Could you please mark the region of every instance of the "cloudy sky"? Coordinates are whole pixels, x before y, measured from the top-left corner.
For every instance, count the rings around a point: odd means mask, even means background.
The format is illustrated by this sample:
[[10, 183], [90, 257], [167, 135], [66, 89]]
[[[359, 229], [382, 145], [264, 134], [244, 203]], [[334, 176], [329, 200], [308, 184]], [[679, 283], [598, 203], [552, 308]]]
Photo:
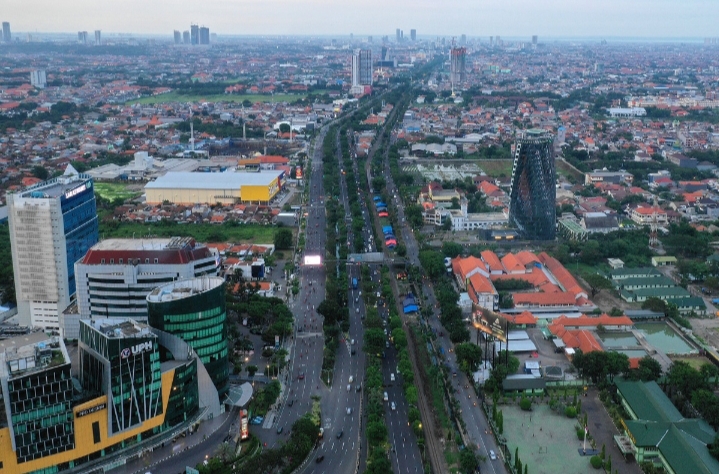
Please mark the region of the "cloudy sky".
[[71, 32], [100, 29], [107, 33], [122, 32], [141, 34], [171, 34], [174, 29], [187, 30], [192, 22], [207, 26], [218, 34], [277, 34], [393, 35], [396, 28], [402, 28], [407, 36], [413, 27], [421, 35], [449, 35], [524, 37], [536, 34], [542, 37], [651, 37], [676, 38], [718, 36], [719, 0], [285, 0], [1, 0], [0, 20], [9, 21], [13, 32]]

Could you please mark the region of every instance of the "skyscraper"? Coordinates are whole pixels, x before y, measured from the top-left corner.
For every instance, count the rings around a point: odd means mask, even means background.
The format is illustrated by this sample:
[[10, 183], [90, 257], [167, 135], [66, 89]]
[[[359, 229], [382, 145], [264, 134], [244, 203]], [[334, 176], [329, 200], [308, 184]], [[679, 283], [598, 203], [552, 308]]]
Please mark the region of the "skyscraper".
[[210, 43], [210, 31], [208, 27], [199, 27], [199, 44], [202, 45], [209, 45]]
[[88, 34], [88, 32], [86, 31], [78, 31], [78, 42], [81, 44], [87, 44]]
[[462, 34], [460, 38], [460, 43], [462, 46], [466, 45], [467, 41], [466, 34]]
[[190, 32], [191, 40], [191, 44], [194, 45], [198, 45], [199, 43], [199, 26], [195, 24], [193, 24], [192, 23]]
[[95, 41], [95, 46], [99, 46], [102, 44], [101, 35], [101, 30], [96, 30], [94, 31]]
[[187, 45], [191, 44], [191, 40], [190, 31], [186, 30], [184, 30], [182, 35], [183, 39], [182, 43]]
[[98, 221], [92, 177], [77, 173], [69, 164], [64, 175], [32, 186], [20, 192], [7, 195], [11, 247], [19, 322], [21, 326], [33, 326], [59, 332], [59, 314], [67, 308], [76, 290], [74, 263], [86, 254], [88, 249], [98, 242]]
[[466, 48], [452, 48], [450, 52], [450, 78], [453, 90], [466, 80], [465, 68], [466, 62]]
[[354, 51], [352, 58], [352, 86], [365, 85], [372, 85], [372, 59], [371, 50], [367, 49], [358, 49]]
[[525, 132], [523, 136], [517, 138], [515, 145], [514, 160], [510, 194], [509, 222], [514, 224], [525, 238], [532, 240], [554, 240], [556, 232], [556, 212], [555, 208], [556, 192], [556, 180], [555, 163], [553, 153], [553, 139], [551, 135], [540, 129], [533, 129]]
[[536, 46], [538, 42], [538, 37], [537, 35], [533, 35], [532, 38], [532, 44]]
[[396, 30], [396, 41], [399, 43], [401, 39], [401, 31], [398, 27]]
[[3, 22], [2, 25], [2, 38], [4, 42], [10, 42], [12, 41], [12, 37], [10, 27], [10, 23], [8, 22]]
[[174, 30], [173, 34], [174, 38], [174, 44], [181, 44], [182, 42], [182, 35], [180, 31], [178, 30]]
[[47, 84], [46, 74], [45, 70], [31, 70], [30, 81], [32, 86], [39, 88], [45, 88]]
[[416, 41], [416, 29], [411, 29], [410, 32], [411, 41]]

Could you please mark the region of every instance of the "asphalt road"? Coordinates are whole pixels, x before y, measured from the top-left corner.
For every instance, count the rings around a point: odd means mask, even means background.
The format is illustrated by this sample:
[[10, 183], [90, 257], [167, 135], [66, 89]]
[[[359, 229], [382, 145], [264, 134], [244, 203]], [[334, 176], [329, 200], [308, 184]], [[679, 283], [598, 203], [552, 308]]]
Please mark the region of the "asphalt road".
[[[302, 472], [344, 474], [355, 474], [358, 465], [361, 440], [361, 408], [362, 392], [357, 392], [355, 386], [361, 382], [364, 374], [364, 358], [360, 349], [363, 336], [361, 317], [365, 312], [361, 297], [355, 304], [355, 295], [350, 294], [350, 329], [343, 339], [337, 353], [332, 384], [329, 388], [319, 379], [322, 361], [322, 338], [308, 345], [300, 340], [314, 337], [298, 331], [296, 349], [292, 358], [292, 388], [289, 398], [294, 397], [295, 401], [291, 408], [286, 403], [279, 422], [289, 424], [311, 408], [311, 395], [318, 393], [321, 397], [322, 425], [325, 434]], [[326, 228], [322, 179], [322, 144], [326, 128], [316, 141], [315, 152], [312, 162], [310, 198], [305, 255], [325, 255]], [[322, 331], [321, 318], [313, 309], [324, 299], [325, 271], [334, 271], [334, 262], [328, 266], [314, 267], [304, 267], [302, 273], [302, 288], [299, 300], [304, 304], [305, 310], [296, 315], [298, 325], [307, 324], [308, 317], [313, 331]], [[340, 199], [348, 210], [346, 186], [342, 186]], [[304, 381], [299, 379], [299, 371], [305, 371]], [[309, 295], [306, 304], [303, 297], [305, 292]], [[352, 355], [352, 348], [356, 348], [356, 354]], [[321, 455], [324, 461], [317, 462]]]
[[[460, 404], [461, 415], [466, 425], [467, 434], [472, 445], [476, 452], [488, 459], [482, 466], [482, 472], [487, 472], [495, 474], [508, 472], [499, 458], [495, 461], [490, 460], [489, 451], [493, 450], [498, 457], [501, 455], [493, 435], [489, 433], [488, 423], [471, 381], [467, 379], [466, 375], [457, 369], [457, 364], [454, 352], [447, 352], [454, 346], [445, 332], [434, 310], [428, 321], [430, 326], [438, 336], [436, 343], [445, 348], [445, 360], [453, 369], [457, 376], [453, 378], [453, 385], [456, 389], [456, 396]], [[407, 252], [407, 258], [410, 264], [421, 267], [418, 256], [419, 248], [413, 232], [406, 221], [403, 206], [398, 191], [393, 182], [388, 163], [385, 163], [385, 176], [387, 184], [387, 190], [392, 196], [400, 225], [400, 230]], [[423, 293], [427, 296], [426, 305], [435, 308], [437, 304], [431, 282], [425, 279], [423, 283]]]

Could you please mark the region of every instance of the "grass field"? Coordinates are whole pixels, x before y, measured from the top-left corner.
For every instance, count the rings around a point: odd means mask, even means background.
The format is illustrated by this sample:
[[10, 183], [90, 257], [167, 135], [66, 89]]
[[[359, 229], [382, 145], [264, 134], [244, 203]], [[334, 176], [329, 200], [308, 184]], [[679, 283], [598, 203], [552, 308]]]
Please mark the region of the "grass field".
[[514, 456], [515, 448], [519, 447], [519, 456], [523, 464], [528, 465], [528, 472], [535, 474], [583, 474], [593, 471], [589, 463], [589, 456], [583, 457], [579, 455], [577, 450], [582, 447], [582, 442], [577, 437], [574, 428], [578, 421], [553, 413], [546, 404], [533, 405], [531, 412], [522, 411], [517, 405], [501, 406], [504, 418], [504, 432], [511, 455]]
[[136, 197], [142, 194], [142, 191], [129, 189], [128, 185], [117, 183], [99, 183], [94, 183], [95, 193], [99, 195], [103, 198], [111, 201], [118, 198], [127, 199]]
[[140, 238], [149, 236], [158, 237], [188, 236], [194, 238], [199, 242], [220, 242], [268, 244], [274, 243], [274, 237], [277, 227], [252, 224], [226, 225], [208, 224], [180, 224], [165, 222], [149, 224], [124, 222], [120, 223], [112, 223], [100, 222], [100, 239], [113, 238]]
[[248, 100], [253, 103], [258, 102], [293, 102], [299, 99], [304, 99], [307, 94], [300, 94], [248, 95], [224, 94], [198, 95], [184, 95], [173, 92], [136, 99], [127, 102], [127, 104], [158, 104], [174, 102], [241, 102]]
[[685, 362], [695, 369], [700, 370], [702, 365], [708, 364], [711, 365], [711, 361], [707, 358], [702, 356], [698, 357], [680, 357], [670, 356], [671, 361], [681, 361]]
[[498, 159], [496, 160], [478, 160], [474, 161], [488, 176], [495, 177], [510, 177], [512, 172], [513, 160], [509, 159]]

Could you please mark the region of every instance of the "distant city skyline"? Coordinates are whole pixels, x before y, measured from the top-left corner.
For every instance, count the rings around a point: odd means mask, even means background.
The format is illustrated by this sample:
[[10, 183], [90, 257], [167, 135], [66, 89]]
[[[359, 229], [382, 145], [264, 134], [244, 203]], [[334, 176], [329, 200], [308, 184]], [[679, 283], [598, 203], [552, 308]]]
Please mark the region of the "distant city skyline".
[[369, 0], [359, 3], [334, 2], [330, 0], [210, 0], [192, 3], [181, 3], [158, 0], [153, 1], [123, 0], [58, 2], [47, 0], [5, 0], [0, 20], [10, 22], [14, 36], [23, 33], [54, 33], [101, 30], [103, 34], [124, 33], [173, 36], [173, 31], [189, 29], [191, 23], [209, 27], [211, 31], [223, 35], [354, 35], [358, 39], [365, 35], [393, 35], [397, 27], [407, 32], [416, 28], [418, 37], [449, 36], [488, 37], [494, 35], [505, 37], [528, 37], [539, 34], [539, 40], [557, 37], [697, 38], [716, 35], [715, 19], [719, 16], [719, 2], [715, 0], [615, 0], [594, 1], [590, 0], [448, 0], [441, 2], [430, 0], [396, 0], [392, 2]]

